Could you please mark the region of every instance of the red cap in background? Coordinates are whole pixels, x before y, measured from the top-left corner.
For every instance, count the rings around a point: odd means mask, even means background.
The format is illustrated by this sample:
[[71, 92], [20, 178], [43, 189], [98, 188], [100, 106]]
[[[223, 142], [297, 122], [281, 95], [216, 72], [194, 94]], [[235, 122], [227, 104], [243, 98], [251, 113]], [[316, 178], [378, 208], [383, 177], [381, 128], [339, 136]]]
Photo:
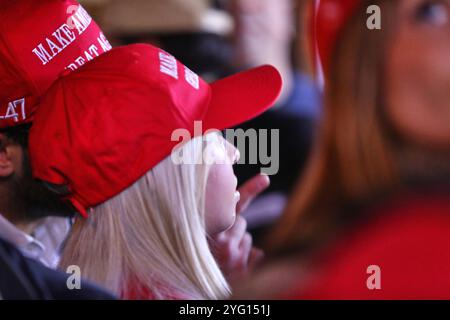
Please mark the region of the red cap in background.
[[110, 45], [100, 29], [85, 10], [75, 0], [0, 0], [0, 129], [27, 123], [31, 121], [40, 96], [48, 89], [61, 73], [75, 70], [88, 61], [111, 49]]

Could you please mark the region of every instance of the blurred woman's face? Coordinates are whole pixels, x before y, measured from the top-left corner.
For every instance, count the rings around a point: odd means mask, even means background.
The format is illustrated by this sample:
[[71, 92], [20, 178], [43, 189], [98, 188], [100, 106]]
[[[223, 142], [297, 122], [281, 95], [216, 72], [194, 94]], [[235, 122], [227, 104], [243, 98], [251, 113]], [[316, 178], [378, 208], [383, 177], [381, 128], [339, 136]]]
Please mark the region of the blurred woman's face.
[[239, 151], [222, 137], [217, 137], [221, 142], [222, 147], [214, 147], [214, 153], [212, 156], [215, 163], [211, 165], [206, 185], [205, 212], [205, 216], [206, 230], [209, 235], [214, 235], [226, 230], [234, 224], [236, 216], [236, 206], [241, 197], [237, 189], [237, 179], [233, 170], [233, 165], [239, 160]]
[[409, 142], [433, 148], [443, 148], [448, 150], [450, 146], [450, 0], [399, 0], [399, 11], [397, 15], [397, 28], [393, 38], [391, 49], [388, 55], [387, 66], [387, 110], [388, 116], [399, 134]]

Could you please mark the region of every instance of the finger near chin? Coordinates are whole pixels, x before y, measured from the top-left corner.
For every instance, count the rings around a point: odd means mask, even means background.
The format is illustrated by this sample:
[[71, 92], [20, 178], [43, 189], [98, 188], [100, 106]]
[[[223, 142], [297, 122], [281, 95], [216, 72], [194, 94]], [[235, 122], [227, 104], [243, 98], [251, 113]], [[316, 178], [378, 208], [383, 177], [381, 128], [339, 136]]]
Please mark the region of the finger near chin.
[[251, 235], [248, 233], [246, 233], [242, 239], [239, 249], [241, 253], [242, 257], [242, 263], [243, 267], [247, 267], [247, 265], [249, 262], [250, 257], [252, 249], [253, 240]]
[[237, 215], [243, 212], [255, 197], [256, 197], [262, 192], [270, 186], [270, 180], [268, 176], [263, 174], [259, 174], [248, 181], [242, 185], [239, 189], [240, 194], [241, 198], [237, 205], [236, 209]]
[[270, 179], [267, 175], [263, 174], [258, 174], [242, 185], [239, 189], [241, 193], [241, 197], [243, 192], [245, 197], [254, 196], [252, 195], [258, 194], [267, 188], [270, 184]]
[[234, 239], [240, 243], [242, 238], [245, 234], [247, 229], [247, 223], [246, 219], [240, 216], [237, 216], [234, 224], [227, 232], [228, 236], [233, 239]]

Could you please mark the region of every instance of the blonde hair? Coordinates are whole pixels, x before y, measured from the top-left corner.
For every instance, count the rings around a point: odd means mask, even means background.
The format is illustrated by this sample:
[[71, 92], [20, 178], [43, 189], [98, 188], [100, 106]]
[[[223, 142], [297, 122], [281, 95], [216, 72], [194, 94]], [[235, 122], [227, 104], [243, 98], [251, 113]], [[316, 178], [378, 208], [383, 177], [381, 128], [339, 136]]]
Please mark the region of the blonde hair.
[[[74, 225], [63, 254], [60, 266], [64, 268], [70, 265], [77, 265], [81, 268], [82, 276], [103, 286], [119, 296], [126, 299], [151, 297], [155, 299], [217, 299], [226, 298], [230, 293], [229, 287], [209, 247], [205, 227], [205, 215], [204, 208], [206, 183], [209, 170], [208, 164], [186, 164], [174, 165], [169, 156], [127, 189], [115, 197], [94, 208], [88, 220], [79, 218]], [[202, 136], [188, 142], [182, 149], [183, 154], [200, 161], [202, 156]]]
[[331, 235], [342, 227], [342, 221], [354, 219], [345, 207], [347, 203], [358, 204], [391, 191], [400, 181], [398, 163], [397, 145], [384, 112], [385, 108], [383, 80], [385, 76], [383, 72], [389, 38], [389, 32], [392, 28], [397, 5], [396, 1], [378, 0], [369, 3], [381, 5], [383, 14], [383, 31], [372, 31], [365, 28], [367, 16], [363, 9], [358, 12], [342, 33], [334, 52], [329, 80], [326, 87], [324, 117], [319, 129], [315, 148], [305, 172], [286, 209], [285, 213], [268, 240], [268, 248], [277, 253], [295, 250], [309, 249], [324, 242], [326, 235]]

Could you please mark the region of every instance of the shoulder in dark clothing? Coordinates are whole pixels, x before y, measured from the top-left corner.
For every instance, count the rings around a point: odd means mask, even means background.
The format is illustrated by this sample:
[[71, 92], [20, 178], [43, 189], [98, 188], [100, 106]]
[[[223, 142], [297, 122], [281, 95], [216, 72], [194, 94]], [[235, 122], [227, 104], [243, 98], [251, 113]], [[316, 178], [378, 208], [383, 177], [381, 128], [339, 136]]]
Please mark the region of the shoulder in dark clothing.
[[1, 297], [6, 300], [109, 300], [114, 299], [114, 296], [102, 289], [85, 281], [81, 281], [81, 289], [70, 290], [67, 285], [69, 274], [47, 268], [38, 262], [24, 257], [14, 246], [0, 239], [0, 289]]

